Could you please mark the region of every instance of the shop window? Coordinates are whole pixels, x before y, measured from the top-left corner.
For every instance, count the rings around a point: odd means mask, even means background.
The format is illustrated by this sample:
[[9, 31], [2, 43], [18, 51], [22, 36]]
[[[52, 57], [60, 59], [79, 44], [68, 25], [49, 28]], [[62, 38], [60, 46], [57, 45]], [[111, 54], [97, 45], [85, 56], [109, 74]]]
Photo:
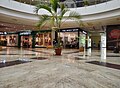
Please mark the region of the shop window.
[[37, 34], [36, 37], [36, 45], [34, 46], [46, 46], [44, 47], [51, 45], [51, 41], [52, 41], [51, 37], [51, 33], [40, 33], [42, 34]]

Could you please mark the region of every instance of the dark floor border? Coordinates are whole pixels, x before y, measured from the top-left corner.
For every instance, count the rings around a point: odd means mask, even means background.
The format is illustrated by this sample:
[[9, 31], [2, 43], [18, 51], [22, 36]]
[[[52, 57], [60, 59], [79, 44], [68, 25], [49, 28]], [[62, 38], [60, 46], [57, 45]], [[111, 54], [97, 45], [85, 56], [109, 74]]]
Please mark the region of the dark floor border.
[[111, 63], [106, 63], [108, 62], [104, 63], [106, 62], [94, 61], [90, 61], [85, 63], [88, 63], [98, 65], [110, 68], [112, 68], [120, 70], [120, 65]]
[[43, 57], [35, 57], [33, 58], [29, 58], [32, 59], [41, 60], [45, 60], [49, 58]]
[[0, 54], [1, 55], [28, 55], [35, 56], [37, 54], [7, 54], [3, 53], [5, 54]]
[[0, 68], [11, 66], [21, 64], [31, 62], [31, 61], [18, 60], [15, 60], [16, 61], [3, 62], [5, 63], [1, 62], [0, 64]]

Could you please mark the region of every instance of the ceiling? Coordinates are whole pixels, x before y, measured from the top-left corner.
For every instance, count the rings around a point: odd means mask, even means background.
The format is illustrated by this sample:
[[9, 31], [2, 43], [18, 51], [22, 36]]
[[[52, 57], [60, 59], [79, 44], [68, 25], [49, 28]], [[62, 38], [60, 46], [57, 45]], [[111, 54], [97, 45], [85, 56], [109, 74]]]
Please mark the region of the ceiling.
[[[35, 26], [37, 22], [38, 21], [28, 19], [20, 18], [14, 16], [14, 17], [8, 15], [2, 14], [0, 14], [0, 31], [9, 32], [9, 31], [13, 31], [17, 32], [15, 31], [26, 30], [37, 30], [39, 29], [35, 27]], [[103, 31], [103, 26], [112, 25], [120, 24], [120, 14], [119, 16], [108, 18], [103, 19], [99, 19], [91, 21], [87, 21], [85, 22], [84, 20], [84, 27], [80, 27], [87, 31], [94, 32], [99, 32]], [[71, 21], [68, 22], [67, 20], [67, 22], [63, 24], [61, 28], [75, 28], [80, 26], [75, 22]], [[46, 23], [48, 24], [44, 26], [43, 29], [47, 29], [50, 28], [49, 25], [49, 23]], [[31, 0], [27, 0], [25, 1], [29, 1]], [[18, 0], [21, 1], [23, 0]]]
[[0, 20], [0, 32], [17, 32], [21, 30], [35, 30], [35, 27], [28, 25], [19, 24], [11, 23], [1, 22]]
[[[11, 31], [16, 31], [14, 32], [22, 30], [29, 30], [27, 29], [32, 30], [37, 30], [39, 29], [35, 26], [37, 22], [38, 21], [30, 20], [29, 20], [18, 18], [13, 17], [4, 15], [0, 15], [0, 31], [8, 32]], [[109, 18], [97, 20], [84, 22], [84, 27], [82, 27], [83, 29], [89, 31], [94, 32], [98, 32], [103, 31], [102, 27], [108, 25], [113, 25], [120, 24], [120, 18], [118, 17], [112, 17], [114, 18]], [[61, 28], [72, 28], [79, 27], [79, 26], [76, 22], [70, 21], [72, 22], [67, 22], [63, 24]], [[50, 28], [49, 25], [47, 25], [42, 28], [44, 29], [46, 29]]]

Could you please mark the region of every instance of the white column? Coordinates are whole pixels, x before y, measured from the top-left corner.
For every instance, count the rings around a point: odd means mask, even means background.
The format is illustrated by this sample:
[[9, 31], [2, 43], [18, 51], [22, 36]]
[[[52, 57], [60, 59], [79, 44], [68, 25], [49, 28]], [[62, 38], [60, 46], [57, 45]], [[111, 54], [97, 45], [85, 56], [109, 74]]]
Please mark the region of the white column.
[[101, 33], [101, 62], [106, 62], [106, 33]]
[[84, 49], [83, 58], [85, 58], [86, 54], [86, 46], [85, 48], [86, 42], [86, 35], [84, 33], [82, 37], [82, 42]]
[[83, 46], [81, 42], [81, 37], [82, 33], [80, 33], [79, 40], [79, 48], [81, 48]]
[[88, 35], [87, 42], [87, 55], [90, 56], [91, 56], [91, 40]]

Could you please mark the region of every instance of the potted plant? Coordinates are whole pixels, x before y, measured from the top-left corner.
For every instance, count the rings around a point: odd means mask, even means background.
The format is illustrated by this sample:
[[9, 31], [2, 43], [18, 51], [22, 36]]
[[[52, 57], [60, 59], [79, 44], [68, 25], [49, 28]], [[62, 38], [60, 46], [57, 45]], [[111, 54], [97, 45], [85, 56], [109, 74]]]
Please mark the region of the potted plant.
[[[61, 55], [62, 49], [62, 45], [60, 39], [60, 37], [58, 37], [56, 41], [55, 39], [56, 42], [53, 46], [55, 50], [55, 54], [57, 55]], [[56, 27], [52, 27], [52, 30], [54, 30], [59, 33], [58, 31], [60, 30]]]
[[51, 27], [51, 29], [56, 31], [58, 35], [58, 37], [57, 41], [58, 41], [56, 45], [55, 47], [54, 45], [55, 50], [58, 51], [56, 50], [60, 51], [60, 54], [55, 53], [57, 54], [55, 55], [61, 55], [61, 51], [59, 50], [62, 50], [60, 39], [60, 34], [59, 29], [60, 31], [61, 26], [65, 21], [62, 20], [65, 19], [65, 20], [68, 19], [72, 19], [73, 17], [73, 20], [77, 19], [78, 21], [81, 17], [78, 13], [74, 11], [75, 12], [71, 11], [68, 16], [65, 16], [65, 14], [69, 11], [68, 8], [65, 7], [64, 3], [63, 3], [58, 0], [50, 0], [50, 6], [46, 5], [37, 4], [39, 5], [37, 5], [35, 10], [37, 14], [39, 9], [43, 9], [49, 12], [51, 15], [46, 14], [40, 15], [40, 19], [37, 25], [37, 26], [41, 28], [41, 27], [45, 25], [49, 22]]

